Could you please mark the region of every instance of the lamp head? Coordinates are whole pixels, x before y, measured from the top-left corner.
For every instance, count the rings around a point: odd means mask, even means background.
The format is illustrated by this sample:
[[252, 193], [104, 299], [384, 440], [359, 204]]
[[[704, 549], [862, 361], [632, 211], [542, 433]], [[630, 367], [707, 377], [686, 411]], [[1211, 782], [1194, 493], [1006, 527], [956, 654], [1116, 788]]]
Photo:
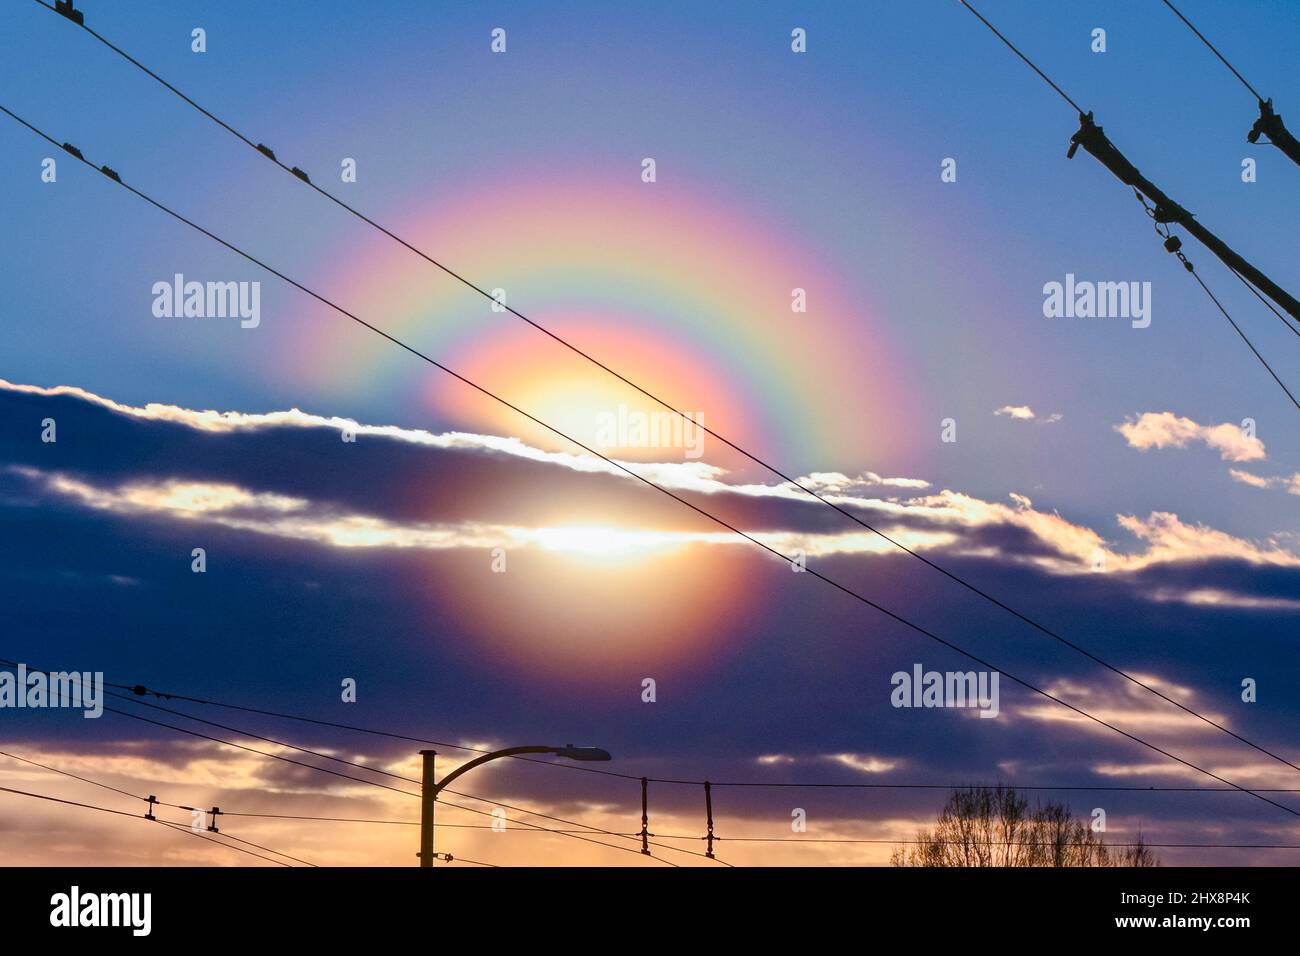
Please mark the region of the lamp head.
[[612, 759], [611, 755], [606, 751], [597, 747], [575, 746], [567, 743], [565, 746], [555, 748], [555, 754], [565, 758], [577, 761], [608, 761]]

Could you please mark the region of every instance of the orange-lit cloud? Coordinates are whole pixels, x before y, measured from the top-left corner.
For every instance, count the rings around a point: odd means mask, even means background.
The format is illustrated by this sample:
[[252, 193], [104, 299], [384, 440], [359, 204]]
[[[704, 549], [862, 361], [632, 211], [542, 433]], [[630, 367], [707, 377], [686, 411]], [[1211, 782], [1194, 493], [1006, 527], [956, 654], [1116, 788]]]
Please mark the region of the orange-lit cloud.
[[1266, 457], [1265, 445], [1256, 437], [1248, 437], [1240, 426], [1229, 423], [1214, 425], [1201, 425], [1191, 419], [1167, 412], [1148, 412], [1114, 427], [1132, 447], [1144, 451], [1169, 447], [1184, 448], [1193, 443], [1201, 443], [1218, 452], [1222, 460], [1237, 462], [1260, 460]]

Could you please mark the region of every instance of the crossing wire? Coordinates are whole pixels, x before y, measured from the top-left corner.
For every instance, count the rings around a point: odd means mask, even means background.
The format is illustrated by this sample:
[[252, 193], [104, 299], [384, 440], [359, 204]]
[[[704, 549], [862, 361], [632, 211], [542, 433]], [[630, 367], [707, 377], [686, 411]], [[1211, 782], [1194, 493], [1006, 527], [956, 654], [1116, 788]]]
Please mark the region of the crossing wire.
[[[161, 211], [286, 282], [340, 314], [543, 428], [771, 554], [787, 565], [792, 562], [790, 557], [756, 537], [637, 472], [628, 466], [599, 452], [457, 372], [403, 341], [351, 312], [125, 182], [116, 174], [97, 167], [78, 152], [68, 152], [83, 164], [98, 171], [111, 181]], [[1300, 817], [1300, 812], [1240, 785], [1174, 754], [1087, 711], [986, 660], [874, 601], [859, 592], [808, 566], [806, 573], [902, 625], [988, 669], [998, 671], [1014, 682], [1121, 736], [1294, 816]], [[52, 145], [63, 148], [63, 144], [1, 104], [0, 110]], [[347, 775], [321, 768], [314, 768], [340, 776]], [[148, 720], [132, 713], [134, 718]]]
[[[58, 768], [11, 753], [0, 751], [0, 755], [8, 757], [40, 768], [47, 771], [63, 775], [91, 785], [99, 787], [146, 803], [146, 798], [111, 785]], [[533, 830], [549, 832], [571, 837], [575, 837], [599, 845], [622, 851], [638, 852], [627, 848], [584, 837], [579, 837], [577, 833], [558, 830], [524, 821], [514, 821], [518, 825], [530, 828], [529, 833]], [[222, 811], [222, 816], [256, 817], [276, 817], [286, 819], [310, 820], [315, 819], [330, 819], [328, 818], [317, 818], [302, 816], [244, 813]], [[266, 850], [310, 866], [316, 865], [309, 862], [245, 840], [222, 831], [222, 835], [257, 848]], [[579, 832], [583, 834], [589, 834], [593, 833], [617, 836], [626, 836], [617, 833], [554, 817], [547, 817], [551, 819], [558, 820], [569, 824], [587, 828]], [[491, 813], [450, 801], [440, 800], [439, 802], [450, 807], [472, 813], [491, 816]], [[496, 804], [520, 812], [544, 817], [548, 816], [539, 812], [506, 804]], [[157, 800], [155, 804], [184, 810], [193, 810], [198, 808]], [[469, 794], [462, 794], [455, 791], [446, 791], [464, 797], [490, 803], [497, 803], [495, 801]], [[681, 848], [658, 844], [662, 848], [676, 852], [697, 855], [703, 854], [693, 854], [693, 851], [685, 850]], [[251, 750], [251, 748], [242, 748], [261, 755], [278, 759], [286, 759], [273, 754], [269, 754], [262, 751]], [[231, 742], [209, 737], [207, 739], [233, 746], [240, 746]], [[189, 733], [183, 728], [178, 728], [165, 724], [160, 725], [185, 733]], [[111, 812], [134, 817], [138, 815], [115, 810]], [[464, 824], [441, 824], [442, 826], [457, 827], [468, 827]], [[180, 827], [185, 825], [158, 820], [157, 822]], [[298, 764], [311, 769], [323, 770], [325, 768], [316, 768], [306, 764]], [[400, 823], [405, 821], [364, 821], [372, 822]], [[660, 860], [671, 865], [670, 861]], [[361, 782], [369, 782], [357, 778]], [[315, 751], [305, 751], [311, 753], [316, 753]], [[119, 714], [123, 712], [113, 711]], [[240, 733], [244, 731], [234, 731]], [[323, 756], [317, 752], [318, 756]], [[285, 744], [285, 746], [294, 746]], [[137, 817], [141, 819], [147, 818]]]
[[[175, 710], [138, 701], [133, 702], [201, 723], [219, 727], [230, 732], [250, 737], [323, 759], [336, 761], [361, 769], [383, 774], [400, 780], [419, 785], [420, 780], [381, 770], [278, 739], [259, 735], [243, 729], [216, 723]], [[112, 708], [104, 708], [112, 712], [142, 720], [174, 730], [242, 749], [270, 758], [285, 760], [296, 765], [399, 792], [419, 796], [408, 791], [323, 768], [200, 733]], [[443, 792], [481, 801], [518, 812], [533, 815], [573, 826], [587, 826], [593, 832], [619, 836], [614, 832], [528, 809], [448, 789]], [[672, 847], [663, 848], [689, 854], [694, 852]], [[113, 694], [117, 698], [123, 695]]]
[[[137, 814], [92, 804], [88, 804], [39, 793], [0, 786], [0, 792], [29, 797], [76, 807], [95, 810], [111, 814], [129, 817], [138, 820], [146, 820], [143, 816]], [[292, 866], [290, 864], [220, 841], [194, 831], [187, 826], [168, 821], [157, 820], [145, 822], [154, 822], [188, 833], [193, 836], [202, 838], [221, 846], [262, 859], [280, 866]]]
[[[171, 709], [138, 701], [133, 702], [202, 723], [218, 727], [233, 733], [244, 735], [320, 758], [339, 762], [361, 769], [383, 774], [407, 782], [421, 784], [420, 780], [385, 771], [280, 740], [256, 734], [246, 730], [216, 723]], [[536, 811], [448, 789], [443, 792], [481, 801], [518, 812], [529, 814], [572, 826], [588, 826], [591, 831], [616, 836], [621, 834]], [[218, 741], [276, 759], [288, 759], [278, 755], [271, 754], [228, 741]], [[317, 767], [297, 761], [289, 760], [295, 764], [328, 773], [336, 773], [325, 768]], [[165, 727], [185, 733], [194, 733], [170, 724], [151, 721]], [[663, 847], [678, 852], [704, 856], [680, 848]], [[373, 782], [349, 775], [341, 775], [367, 784]], [[110, 708], [112, 712], [135, 717], [139, 716]], [[373, 784], [404, 793], [410, 792], [379, 784]], [[210, 740], [219, 740], [206, 735], [196, 734]], [[113, 694], [117, 698], [123, 695]]]
[[1163, 0], [1164, 4], [1193, 32], [1255, 97], [1262, 104], [1265, 100], [1231, 63], [1220, 52], [1183, 13], [1168, 0]]
[[[213, 706], [340, 729], [484, 754], [494, 752], [489, 749], [458, 744], [379, 729], [318, 719], [302, 715], [241, 705], [171, 692], [152, 690], [143, 686], [104, 681], [105, 686], [126, 689], [160, 698]], [[958, 789], [966, 784], [924, 783], [727, 780], [710, 780], [714, 787], [749, 788], [947, 790]], [[1010, 784], [1021, 790], [1055, 792], [1127, 792], [1234, 793], [1239, 791], [1231, 787], [1082, 784], [1029, 784]], [[638, 782], [643, 776], [651, 783], [697, 787], [703, 786], [705, 778], [658, 777], [538, 760], [516, 755], [512, 758], [543, 766], [582, 771]], [[1300, 793], [1300, 788], [1258, 788], [1251, 788], [1258, 793]], [[18, 667], [20, 662], [0, 657], [0, 665]], [[174, 714], [200, 720], [182, 711], [170, 710]], [[25, 665], [31, 672], [49, 673], [31, 665]], [[366, 765], [353, 764], [370, 770]]]
[[[280, 819], [300, 821], [361, 824], [419, 826], [418, 822], [412, 821], [247, 812], [223, 810], [221, 816], [232, 817]], [[146, 798], [122, 789], [8, 752], [0, 751], [1, 755], [142, 801]], [[1206, 792], [1207, 788], [1181, 787], [1132, 787], [1110, 786], [1086, 787], [1052, 787], [1016, 786], [1018, 790], [1028, 791], [1047, 790], [1070, 790]], [[953, 785], [921, 784], [783, 784], [757, 784], [758, 786], [788, 786], [864, 787], [882, 789], [911, 789], [944, 790], [960, 789]], [[841, 842], [884, 843], [905, 841], [803, 838], [715, 837], [716, 841], [726, 839], [735, 842]], [[577, 823], [583, 830], [563, 831], [545, 827], [538, 827], [507, 832], [598, 833], [635, 839], [638, 834], [609, 831]], [[1181, 844], [1190, 847], [1279, 848], [1300, 848], [1278, 845], [1246, 844]], [[465, 794], [468, 798], [481, 800], [521, 812], [542, 816], [557, 822], [572, 823], [563, 819]], [[464, 824], [443, 822], [439, 827], [473, 829], [494, 829], [491, 824]], [[658, 840], [704, 840], [704, 837], [651, 833]], [[450, 807], [474, 813], [485, 812], [448, 801], [439, 801]], [[195, 808], [159, 800], [159, 805], [188, 810]], [[714, 786], [755, 786], [755, 784], [718, 783]], [[1207, 792], [1234, 792], [1226, 788], [1216, 788]], [[1293, 790], [1260, 792], [1298, 792]], [[656, 842], [656, 846], [672, 849]], [[530, 827], [526, 821], [516, 821]], [[600, 844], [619, 849], [611, 844]]]
[[966, 0], [958, 0], [965, 8], [975, 16], [992, 32], [1014, 53], [1036, 73], [1063, 99], [1079, 114], [1085, 113], [1081, 107], [1041, 69], [1020, 50], [988, 20]]
[[[419, 743], [425, 743], [477, 753], [491, 753], [489, 749], [456, 744], [378, 729], [327, 721], [301, 715], [269, 710], [176, 693], [152, 690], [139, 685], [122, 684], [105, 681], [105, 686], [136, 690], [137, 695], [146, 693], [159, 698], [215, 706]], [[725, 780], [711, 780], [713, 787], [754, 788], [947, 790], [958, 789], [963, 785], [947, 783], [925, 783]], [[1011, 784], [1020, 790], [1056, 792], [1165, 792], [1188, 793], [1238, 793], [1233, 787], [1214, 787], [1087, 784], [1051, 784], [1031, 785]], [[638, 782], [643, 776], [651, 783], [701, 787], [706, 780], [649, 776], [517, 757], [527, 762], [545, 766], [584, 771]], [[1300, 793], [1300, 788], [1251, 788], [1258, 793]], [[0, 664], [16, 668], [20, 662], [0, 657]], [[167, 712], [197, 720], [201, 719], [177, 710]], [[49, 672], [26, 664], [30, 672]], [[365, 769], [374, 769], [362, 764], [352, 764]], [[336, 759], [324, 754], [317, 754], [328, 759]], [[348, 821], [353, 822], [384, 822], [380, 821]], [[413, 778], [401, 778], [415, 783]]]
[[[864, 838], [777, 837], [726, 837], [714, 835], [714, 840], [738, 843], [867, 844], [883, 844], [958, 843], [962, 841]], [[1140, 843], [1104, 843], [1111, 848], [1143, 846], [1158, 848], [1265, 849], [1300, 849], [1300, 844], [1224, 843], [1189, 842], [1175, 843], [1156, 843], [1144, 841]], [[223, 810], [221, 815], [227, 817], [264, 818], [306, 821], [418, 826], [416, 822], [404, 821], [243, 812]], [[125, 790], [8, 752], [0, 751], [1, 755], [139, 800], [144, 798]], [[528, 829], [512, 829], [497, 832], [528, 833], [592, 833], [591, 829], [564, 831], [534, 825], [524, 821], [514, 821]], [[311, 866], [315, 864], [234, 836], [222, 830], [223, 836]], [[655, 840], [702, 841], [708, 837], [654, 832], [650, 834]], [[547, 815], [455, 791], [445, 791], [542, 817]], [[477, 829], [497, 829], [493, 824], [444, 823], [438, 825], [444, 828]], [[976, 841], [980, 846], [1043, 845], [1030, 842]], [[489, 815], [484, 811], [447, 801], [438, 801], [450, 807], [468, 812]], [[596, 830], [607, 835], [636, 838], [638, 834]], [[157, 801], [161, 805], [189, 810], [186, 806]], [[656, 842], [651, 844], [667, 849], [678, 849]], [[1020, 790], [1044, 789], [1031, 787], [1016, 787]], [[561, 822], [570, 822], [556, 817], [546, 817]], [[1066, 844], [1074, 847], [1097, 844]], [[610, 844], [600, 843], [611, 848], [624, 849]], [[940, 789], [939, 785], [926, 786], [930, 789]], [[1107, 789], [1143, 789], [1139, 788], [1102, 788]], [[1185, 790], [1198, 788], [1162, 788]], [[463, 862], [475, 862], [457, 856]]]
[[[1180, 253], [1179, 257], [1205, 293], [1224, 316], [1238, 335], [1245, 343], [1256, 358], [1296, 407], [1300, 411], [1300, 403], [1251, 342], [1235, 321], [1184, 257]], [[1091, 113], [1085, 117], [1083, 112], [1072, 99], [1065, 95], [1054, 82], [985, 18], [966, 0], [957, 0], [972, 13], [1005, 44], [1023, 60], [1046, 82], [1059, 93], [1079, 112], [1081, 119], [1091, 121]], [[1172, 700], [1153, 688], [1147, 687], [1151, 691], [1223, 731], [1295, 769], [1300, 770], [1300, 766], [1261, 747], [1221, 725]], [[1263, 301], [1263, 296], [1234, 268], [1229, 266], [1230, 270], [1235, 274]], [[1154, 210], [1149, 206], [1139, 190], [1135, 189], [1138, 198], [1148, 210], [1148, 214], [1155, 218]], [[1281, 319], [1280, 315], [1266, 300], [1265, 304]], [[1291, 328], [1290, 324], [1283, 321]]]
[[[1300, 844], [1177, 843], [1133, 842], [1074, 842], [1062, 843], [1038, 841], [930, 840], [874, 838], [739, 837], [724, 837], [714, 836], [715, 841], [738, 843], [777, 843], [923, 845], [927, 844], [989, 846], [1037, 846], [1047, 848], [1056, 846], [1114, 848], [1129, 847], [1220, 849], [1300, 849]], [[656, 834], [661, 839], [684, 840], [705, 840], [704, 836], [672, 835]]]
[[[292, 167], [277, 158], [272, 150], [250, 138], [197, 102], [141, 62], [83, 23], [68, 19], [96, 40], [156, 81], [187, 104], [267, 159], [355, 217], [371, 226], [454, 279], [677, 416], [686, 419], [687, 415], [673, 404], [644, 388], [574, 344], [505, 303], [499, 303], [490, 292], [412, 244], [313, 181], [297, 167]], [[1299, 765], [1259, 745], [1102, 658], [918, 552], [783, 471], [696, 420], [697, 427], [756, 464], [946, 577], [1040, 632], [1194, 717], [1264, 754], [1298, 771]], [[963, 4], [1077, 111], [1083, 112], [1068, 95], [971, 5], [961, 0]], [[40, 6], [57, 13], [46, 0], [35, 0]]]

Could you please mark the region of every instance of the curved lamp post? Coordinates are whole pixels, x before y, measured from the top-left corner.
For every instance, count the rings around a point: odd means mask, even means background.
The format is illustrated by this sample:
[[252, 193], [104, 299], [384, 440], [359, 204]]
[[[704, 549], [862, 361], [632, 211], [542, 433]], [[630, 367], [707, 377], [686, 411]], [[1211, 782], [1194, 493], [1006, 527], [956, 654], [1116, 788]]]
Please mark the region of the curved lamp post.
[[481, 755], [465, 763], [436, 783], [434, 769], [436, 750], [420, 750], [423, 759], [421, 831], [419, 858], [421, 868], [432, 868], [434, 861], [434, 808], [438, 795], [448, 784], [475, 767], [495, 759], [524, 754], [552, 754], [576, 761], [608, 761], [612, 756], [603, 749], [592, 747], [579, 747], [569, 744], [562, 747], [538, 745], [511, 747]]

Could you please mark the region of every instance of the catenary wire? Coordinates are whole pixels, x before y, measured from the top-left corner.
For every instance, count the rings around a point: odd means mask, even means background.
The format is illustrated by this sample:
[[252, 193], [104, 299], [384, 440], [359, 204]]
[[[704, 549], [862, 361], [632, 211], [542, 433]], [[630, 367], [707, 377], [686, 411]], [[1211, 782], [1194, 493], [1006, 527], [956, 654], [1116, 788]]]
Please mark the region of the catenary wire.
[[[1170, 704], [1299, 772], [1299, 765], [1248, 739], [1072, 641], [908, 546], [700, 422], [695, 422], [700, 429], [783, 480], [914, 558], [1032, 627]], [[69, 20], [193, 108], [282, 169], [349, 213], [387, 236], [475, 292], [495, 302], [491, 293], [312, 181], [298, 169], [278, 159], [271, 150], [255, 142], [84, 23]], [[498, 303], [503, 309], [681, 418], [688, 417], [673, 404], [644, 388], [549, 329], [507, 304]], [[970, 4], [958, 0], [1072, 106], [1082, 114], [1081, 107]], [[44, 0], [34, 1], [52, 12], [58, 12]], [[578, 770], [601, 771], [562, 764], [550, 764]], [[547, 763], [520, 755], [517, 759], [540, 763]]]
[[[471, 380], [389, 333], [352, 313], [313, 290], [121, 180], [116, 174], [110, 176], [80, 155], [73, 153], [73, 157], [161, 211], [304, 292], [330, 308], [545, 429], [773, 555], [788, 564], [791, 559], [776, 548], [635, 471], [623, 463], [604, 455]], [[991, 670], [997, 670], [1014, 682], [1110, 730], [1220, 782], [1236, 788], [1291, 815], [1300, 817], [1300, 811], [1277, 802], [1199, 766], [1062, 699], [892, 611], [855, 590], [810, 567], [807, 573], [887, 617]], [[60, 148], [62, 144], [6, 107], [0, 105], [0, 110], [43, 139]]]

